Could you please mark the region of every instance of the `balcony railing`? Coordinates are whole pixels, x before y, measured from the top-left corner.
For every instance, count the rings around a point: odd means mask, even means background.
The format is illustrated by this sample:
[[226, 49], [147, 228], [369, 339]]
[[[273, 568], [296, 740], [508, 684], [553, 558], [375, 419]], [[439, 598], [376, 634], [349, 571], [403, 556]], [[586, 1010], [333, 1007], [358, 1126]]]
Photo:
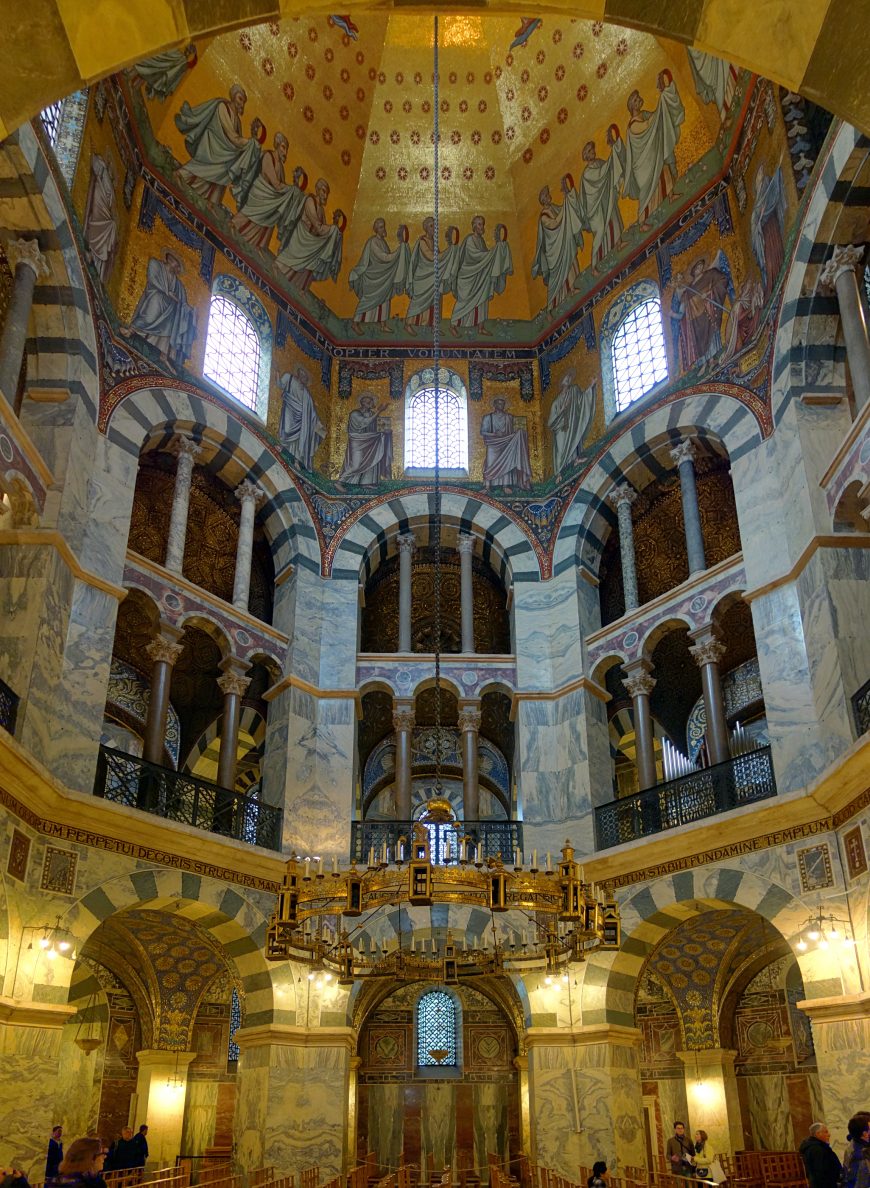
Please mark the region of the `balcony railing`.
[[735, 808], [774, 796], [776, 791], [770, 748], [762, 747], [719, 764], [595, 808], [596, 848], [601, 850], [717, 815]]
[[0, 678], [0, 725], [11, 734], [14, 734], [19, 703], [19, 696]]
[[870, 679], [851, 697], [853, 714], [858, 738], [870, 730]]
[[[522, 849], [522, 823], [517, 821], [488, 821], [463, 822], [459, 831], [452, 825], [428, 825], [432, 863], [441, 864], [458, 859], [458, 841], [463, 837], [473, 838], [476, 845], [482, 846], [482, 858], [501, 857], [505, 863], [511, 861], [517, 849]], [[405, 857], [408, 858], [408, 841], [413, 838], [415, 822], [377, 821], [352, 822], [351, 857], [355, 862], [366, 862], [372, 848], [379, 861], [386, 843], [392, 859], [401, 838], [405, 840]]]
[[100, 746], [94, 790], [97, 796], [151, 813], [157, 816], [273, 850], [281, 849], [281, 810], [250, 797], [224, 789], [205, 780], [156, 765], [118, 750]]

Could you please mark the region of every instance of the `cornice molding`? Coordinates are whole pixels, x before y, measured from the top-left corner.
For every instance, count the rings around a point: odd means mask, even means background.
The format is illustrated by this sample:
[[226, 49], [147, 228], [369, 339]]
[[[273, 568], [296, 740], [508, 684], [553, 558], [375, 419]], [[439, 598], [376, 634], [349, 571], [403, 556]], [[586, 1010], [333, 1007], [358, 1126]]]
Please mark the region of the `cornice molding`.
[[0, 546], [9, 545], [31, 545], [54, 548], [75, 578], [94, 588], [98, 589], [119, 601], [123, 600], [128, 593], [125, 589], [110, 582], [82, 566], [63, 535], [57, 529], [44, 529], [22, 528], [0, 530]]
[[866, 549], [868, 545], [868, 536], [862, 533], [843, 533], [828, 535], [817, 535], [810, 540], [792, 567], [785, 573], [751, 590], [744, 591], [743, 599], [749, 603], [783, 586], [794, 582], [801, 574], [819, 549]]
[[0, 997], [0, 1023], [18, 1026], [38, 1027], [48, 1029], [61, 1029], [78, 1010], [74, 1005], [30, 1002], [22, 1002], [5, 997]]
[[607, 1043], [625, 1047], [636, 1048], [640, 1046], [642, 1035], [640, 1029], [617, 1024], [596, 1024], [578, 1025], [572, 1028], [548, 1027], [532, 1027], [527, 1030], [524, 1043], [529, 1050], [539, 1047], [573, 1047]]
[[870, 991], [857, 994], [798, 1001], [796, 1005], [802, 1011], [809, 1016], [813, 1024], [820, 1023], [852, 1021], [870, 1017]]
[[344, 1048], [352, 1057], [355, 1053], [357, 1042], [356, 1032], [350, 1027], [334, 1027], [307, 1028], [286, 1024], [273, 1023], [247, 1028], [241, 1028], [234, 1033], [234, 1041], [243, 1051], [255, 1048], [278, 1046], [304, 1048]]

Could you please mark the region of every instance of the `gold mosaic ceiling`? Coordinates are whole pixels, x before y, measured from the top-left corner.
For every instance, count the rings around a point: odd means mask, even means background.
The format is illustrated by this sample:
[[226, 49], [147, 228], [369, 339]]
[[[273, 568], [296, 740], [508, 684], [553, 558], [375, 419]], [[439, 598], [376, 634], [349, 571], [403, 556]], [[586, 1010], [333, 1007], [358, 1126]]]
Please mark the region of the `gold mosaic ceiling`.
[[[670, 71], [687, 112], [675, 153], [680, 177], [714, 147], [721, 123], [717, 107], [698, 98], [684, 46], [619, 26], [547, 14], [512, 51], [511, 46], [522, 26], [515, 15], [466, 14], [441, 17], [441, 228], [454, 224], [464, 238], [474, 214], [484, 214], [488, 243], [498, 223], [506, 226], [515, 272], [489, 309], [491, 318], [533, 319], [547, 303], [543, 280], [531, 276], [543, 184], [548, 183], [557, 204], [562, 199], [560, 181], [567, 172], [578, 182], [583, 170], [582, 146], [592, 138], [600, 156], [607, 157], [606, 131], [614, 122], [625, 136], [628, 94], [638, 87], [648, 109], [656, 108], [659, 73]], [[388, 242], [395, 244], [398, 225], [407, 224], [412, 245], [433, 202], [432, 16], [419, 14], [357, 13], [352, 37], [333, 18], [311, 17], [273, 22], [226, 34], [197, 45], [198, 61], [167, 101], [146, 100], [153, 136], [182, 163], [188, 156], [174, 118], [184, 100], [195, 104], [226, 94], [239, 81], [249, 96], [243, 120], [245, 134], [256, 115], [266, 124], [268, 146], [278, 130], [289, 138], [288, 179], [296, 163], [306, 168], [310, 190], [319, 175], [330, 183], [328, 213], [339, 207], [349, 216], [339, 279], [314, 286], [318, 296], [339, 316], [348, 317], [357, 304], [346, 280], [379, 216], [386, 220]], [[630, 253], [647, 235], [636, 224], [637, 202], [622, 198], [625, 250]], [[708, 157], [703, 179], [692, 178], [696, 190], [709, 183], [718, 162]], [[580, 253], [581, 268], [592, 265], [589, 234]], [[675, 205], [682, 205], [692, 194], [682, 192]], [[399, 297], [394, 313], [404, 309]]]

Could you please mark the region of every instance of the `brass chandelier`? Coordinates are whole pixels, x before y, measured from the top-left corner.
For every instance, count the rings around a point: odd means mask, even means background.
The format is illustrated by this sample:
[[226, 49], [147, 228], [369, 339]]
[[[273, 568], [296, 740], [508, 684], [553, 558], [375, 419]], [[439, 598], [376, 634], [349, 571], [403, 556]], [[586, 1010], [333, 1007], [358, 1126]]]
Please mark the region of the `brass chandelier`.
[[[525, 866], [521, 849], [510, 855], [487, 856], [475, 837], [462, 835], [462, 823], [452, 821], [451, 803], [443, 796], [441, 731], [442, 491], [440, 465], [439, 384], [442, 288], [439, 220], [440, 87], [438, 14], [434, 16], [433, 58], [434, 298], [432, 333], [434, 384], [434, 470], [431, 542], [435, 553], [434, 589], [435, 797], [429, 800], [425, 817], [414, 824], [414, 836], [369, 852], [367, 866], [340, 869], [336, 858], [326, 873], [321, 860], [290, 856], [267, 936], [266, 955], [271, 960], [309, 960], [343, 986], [365, 977], [439, 981], [455, 985], [461, 978], [529, 970], [546, 962], [546, 980], [595, 949], [619, 949], [621, 936], [618, 904], [610, 890], [587, 882], [568, 840], [555, 866], [549, 853], [539, 869], [536, 851]], [[415, 938], [413, 930], [379, 946], [367, 938], [363, 925], [387, 908], [425, 908], [435, 905], [461, 906], [490, 912], [492, 942], [465, 937], [459, 945], [448, 930], [445, 940]], [[444, 863], [433, 863], [428, 827], [449, 825], [457, 831], [452, 855], [448, 844]], [[519, 914], [532, 924], [531, 932], [495, 929], [496, 914]], [[368, 917], [349, 931], [338, 922], [363, 917]]]

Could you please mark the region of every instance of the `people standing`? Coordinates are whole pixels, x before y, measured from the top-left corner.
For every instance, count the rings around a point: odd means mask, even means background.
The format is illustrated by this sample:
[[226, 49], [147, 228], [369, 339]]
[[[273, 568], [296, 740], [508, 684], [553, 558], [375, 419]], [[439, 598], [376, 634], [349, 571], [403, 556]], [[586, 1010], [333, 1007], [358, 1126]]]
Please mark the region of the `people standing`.
[[149, 1153], [147, 1138], [148, 1128], [147, 1124], [141, 1124], [139, 1129], [133, 1140], [137, 1147], [137, 1162], [133, 1165], [144, 1169]]
[[104, 1165], [104, 1171], [127, 1171], [142, 1166], [140, 1162], [140, 1150], [131, 1127], [127, 1126], [122, 1129], [121, 1136], [111, 1144]]
[[840, 1160], [830, 1145], [830, 1130], [824, 1122], [815, 1122], [809, 1127], [808, 1137], [800, 1144], [799, 1152], [804, 1164], [810, 1188], [838, 1188], [842, 1171]]
[[842, 1164], [842, 1177], [840, 1181], [842, 1188], [870, 1188], [870, 1164], [867, 1157], [870, 1140], [870, 1115], [861, 1111], [850, 1119], [847, 1126], [848, 1141]]
[[694, 1132], [694, 1145], [695, 1157], [694, 1164], [696, 1178], [718, 1183], [722, 1181], [717, 1178], [717, 1173], [722, 1174], [717, 1155], [706, 1131], [699, 1129]]
[[667, 1142], [666, 1155], [672, 1167], [673, 1174], [681, 1176], [692, 1176], [694, 1169], [693, 1160], [695, 1152], [694, 1145], [685, 1132], [685, 1124], [681, 1121], [675, 1121], [671, 1138]]
[[53, 1128], [48, 1143], [45, 1172], [45, 1180], [49, 1179], [57, 1175], [60, 1164], [63, 1158], [62, 1126], [56, 1124]]
[[587, 1188], [606, 1188], [609, 1174], [606, 1162], [602, 1160], [594, 1161], [592, 1169], [592, 1174], [587, 1181]]
[[52, 1181], [52, 1188], [106, 1188], [103, 1172], [104, 1161], [107, 1153], [100, 1138], [96, 1137], [87, 1137], [74, 1140], [67, 1150], [61, 1163], [58, 1173]]

